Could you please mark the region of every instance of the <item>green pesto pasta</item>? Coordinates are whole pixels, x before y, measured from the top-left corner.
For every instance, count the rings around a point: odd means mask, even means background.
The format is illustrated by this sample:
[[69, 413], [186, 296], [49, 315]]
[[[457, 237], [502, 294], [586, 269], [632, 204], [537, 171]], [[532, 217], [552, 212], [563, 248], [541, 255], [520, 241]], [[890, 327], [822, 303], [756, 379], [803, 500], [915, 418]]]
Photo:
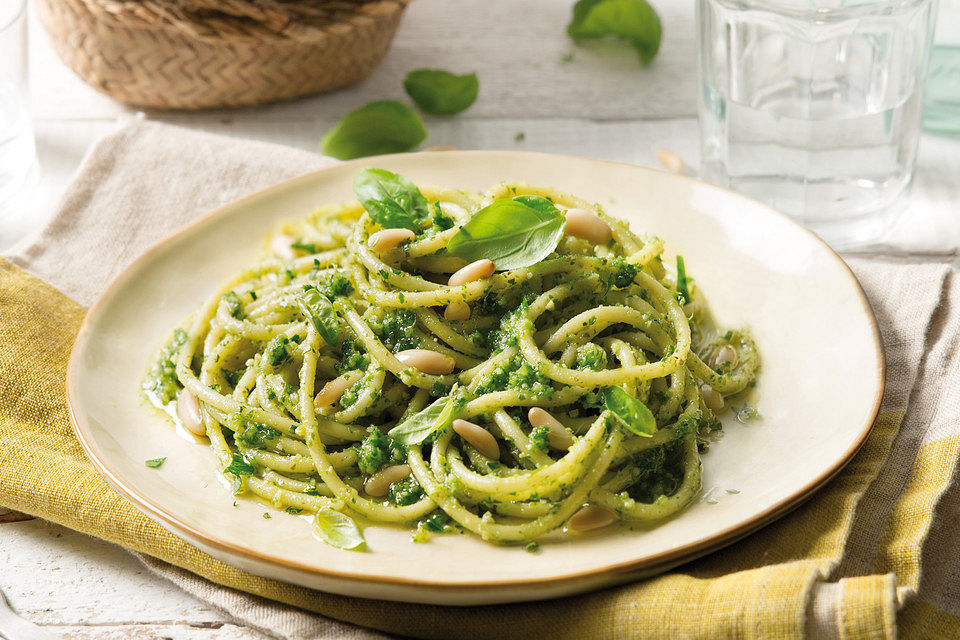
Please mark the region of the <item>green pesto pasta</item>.
[[348, 516], [362, 523], [390, 523], [412, 527], [416, 541], [459, 527], [494, 543], [528, 543], [555, 530], [583, 531], [620, 521], [654, 523], [682, 511], [699, 493], [703, 436], [720, 428], [718, 416], [730, 399], [754, 384], [761, 360], [747, 330], [717, 330], [681, 258], [667, 269], [661, 239], [636, 234], [596, 205], [549, 188], [504, 183], [483, 194], [441, 189], [420, 189], [387, 171], [371, 170], [358, 178], [358, 202], [322, 209], [306, 219], [286, 221], [274, 229], [262, 260], [222, 285], [162, 350], [143, 385], [147, 395], [189, 431], [208, 439], [217, 464], [237, 495], [254, 495], [292, 513]]

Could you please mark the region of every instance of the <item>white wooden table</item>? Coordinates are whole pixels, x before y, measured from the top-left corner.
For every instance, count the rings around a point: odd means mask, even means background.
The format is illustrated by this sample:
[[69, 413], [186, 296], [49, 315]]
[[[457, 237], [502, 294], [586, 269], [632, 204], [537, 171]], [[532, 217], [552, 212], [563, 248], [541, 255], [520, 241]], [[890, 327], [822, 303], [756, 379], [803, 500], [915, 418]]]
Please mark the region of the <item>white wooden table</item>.
[[[149, 118], [225, 134], [315, 149], [320, 136], [347, 111], [376, 99], [405, 99], [401, 82], [407, 71], [422, 67], [441, 67], [460, 72], [478, 71], [481, 84], [480, 98], [469, 111], [454, 117], [425, 119], [430, 135], [424, 146], [452, 145], [465, 149], [519, 149], [571, 154], [657, 166], [656, 153], [661, 148], [677, 152], [695, 172], [697, 160], [693, 3], [670, 0], [654, 0], [664, 23], [664, 40], [659, 57], [652, 66], [642, 69], [633, 50], [614, 43], [595, 43], [577, 48], [564, 34], [573, 0], [418, 0], [412, 4], [386, 61], [372, 78], [360, 86], [331, 95], [254, 109], [198, 113], [148, 113]], [[9, 522], [0, 514], [0, 585], [21, 615], [73, 638], [158, 638], [215, 640], [261, 638], [260, 632], [230, 624], [224, 616], [146, 571], [130, 554], [117, 547], [36, 519]], [[25, 222], [0, 228], [0, 247], [44, 222], [91, 143], [114, 127], [117, 118], [134, 112], [89, 89], [58, 61], [36, 22], [32, 22], [31, 101], [42, 172], [41, 184]], [[918, 175], [906, 213], [890, 235], [888, 251], [917, 259], [956, 260], [960, 243], [960, 139], [923, 137]], [[573, 51], [573, 61], [563, 61]]]

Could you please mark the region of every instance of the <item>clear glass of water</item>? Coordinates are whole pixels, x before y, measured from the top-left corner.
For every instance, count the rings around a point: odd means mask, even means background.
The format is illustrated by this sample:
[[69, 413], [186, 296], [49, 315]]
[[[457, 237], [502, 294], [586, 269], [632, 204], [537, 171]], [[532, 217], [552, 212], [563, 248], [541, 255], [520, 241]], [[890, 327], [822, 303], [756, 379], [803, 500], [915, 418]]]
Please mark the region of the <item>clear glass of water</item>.
[[0, 225], [6, 225], [13, 218], [22, 216], [29, 197], [37, 183], [38, 173], [35, 142], [26, 102], [27, 76], [27, 33], [26, 0], [0, 0]]
[[924, 121], [924, 128], [931, 132], [960, 134], [960, 0], [940, 0], [926, 90]]
[[804, 223], [837, 248], [874, 241], [885, 230], [913, 176], [922, 117], [923, 85], [936, 0], [698, 0], [701, 156], [702, 177], [765, 202]]

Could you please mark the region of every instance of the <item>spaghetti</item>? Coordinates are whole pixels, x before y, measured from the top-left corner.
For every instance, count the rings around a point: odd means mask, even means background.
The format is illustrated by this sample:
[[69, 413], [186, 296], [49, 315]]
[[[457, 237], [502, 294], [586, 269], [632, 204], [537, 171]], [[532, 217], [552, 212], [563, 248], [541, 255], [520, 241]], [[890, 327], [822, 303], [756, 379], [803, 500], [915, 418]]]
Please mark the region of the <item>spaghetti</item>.
[[552, 189], [505, 183], [481, 195], [448, 189], [420, 190], [398, 176], [382, 171], [365, 176], [377, 189], [356, 188], [361, 202], [322, 209], [307, 219], [285, 222], [274, 232], [267, 257], [224, 284], [162, 351], [143, 385], [148, 395], [190, 430], [206, 436], [235, 494], [251, 493], [293, 513], [315, 514], [324, 540], [341, 547], [355, 547], [329, 531], [356, 528], [350, 518], [416, 527], [415, 541], [457, 526], [496, 543], [527, 543], [560, 527], [585, 531], [617, 520], [657, 522], [682, 510], [699, 492], [703, 435], [718, 429], [725, 399], [752, 386], [760, 364], [755, 346], [746, 331], [717, 332], [680, 258], [676, 275], [667, 274], [659, 238], [637, 235], [595, 205]]

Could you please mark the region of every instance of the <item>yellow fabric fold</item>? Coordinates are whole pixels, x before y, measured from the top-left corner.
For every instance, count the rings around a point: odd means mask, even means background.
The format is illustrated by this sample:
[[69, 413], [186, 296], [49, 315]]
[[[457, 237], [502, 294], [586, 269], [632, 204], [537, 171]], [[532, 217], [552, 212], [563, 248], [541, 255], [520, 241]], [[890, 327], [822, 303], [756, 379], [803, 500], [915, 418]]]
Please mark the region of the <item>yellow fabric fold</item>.
[[[653, 638], [801, 638], [808, 620], [809, 597], [816, 584], [828, 579], [842, 556], [857, 503], [886, 460], [903, 414], [882, 413], [863, 450], [836, 479], [794, 512], [737, 545], [663, 575], [626, 586], [560, 600], [491, 607], [439, 607], [365, 600], [322, 593], [250, 575], [212, 558], [164, 530], [109, 489], [85, 457], [71, 430], [64, 390], [67, 360], [85, 310], [56, 290], [5, 261], [0, 261], [0, 505], [41, 517], [161, 559], [220, 584], [361, 625], [404, 635], [428, 638], [500, 638], [509, 637], [602, 638], [648, 637]], [[893, 637], [896, 606], [891, 573], [901, 553], [879, 563], [883, 574], [843, 580], [839, 626], [845, 638]], [[923, 526], [923, 517], [906, 520], [903, 526]], [[915, 540], [920, 533], [896, 534], [897, 540]]]

